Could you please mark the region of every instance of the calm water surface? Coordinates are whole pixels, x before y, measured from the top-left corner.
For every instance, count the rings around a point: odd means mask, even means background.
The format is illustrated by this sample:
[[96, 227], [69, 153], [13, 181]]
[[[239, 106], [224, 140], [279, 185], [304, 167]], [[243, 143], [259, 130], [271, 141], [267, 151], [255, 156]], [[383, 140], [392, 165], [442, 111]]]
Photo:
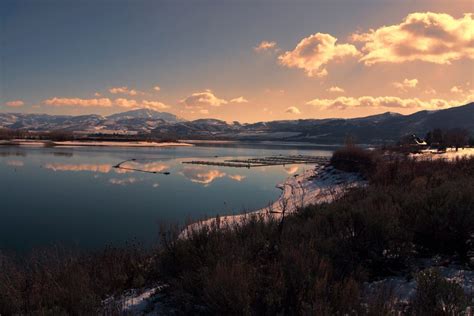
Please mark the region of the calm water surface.
[[[283, 146], [249, 146], [229, 145], [218, 147], [201, 146], [173, 148], [36, 148], [0, 147], [0, 250], [26, 250], [34, 247], [58, 244], [86, 249], [99, 248], [109, 244], [120, 245], [132, 239], [148, 244], [157, 239], [160, 224], [183, 224], [186, 220], [198, 219], [208, 216], [237, 213], [260, 208], [279, 197], [280, 191], [274, 186], [293, 174], [311, 166], [297, 165], [264, 167], [251, 169], [190, 165], [182, 164], [183, 161], [197, 159], [218, 160], [276, 155], [310, 154], [329, 156], [332, 150], [307, 147]], [[132, 158], [137, 160], [122, 165], [128, 168], [161, 172], [168, 171], [170, 175], [157, 174], [112, 168], [116, 163]]]

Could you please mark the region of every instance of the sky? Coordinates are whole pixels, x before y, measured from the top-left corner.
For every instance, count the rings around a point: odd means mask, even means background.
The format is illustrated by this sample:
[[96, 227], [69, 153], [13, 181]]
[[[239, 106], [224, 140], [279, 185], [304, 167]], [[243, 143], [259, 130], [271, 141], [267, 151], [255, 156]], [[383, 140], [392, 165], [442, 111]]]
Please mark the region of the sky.
[[0, 5], [0, 112], [40, 113], [73, 115], [92, 114], [106, 115], [141, 108], [170, 112], [186, 119], [215, 118], [227, 121], [253, 122], [270, 120], [368, 116], [389, 111], [407, 114], [422, 110], [436, 110], [465, 104], [474, 100], [474, 2], [461, 0], [287, 0], [176, 0], [172, 1], [118, 0], [1, 0]]

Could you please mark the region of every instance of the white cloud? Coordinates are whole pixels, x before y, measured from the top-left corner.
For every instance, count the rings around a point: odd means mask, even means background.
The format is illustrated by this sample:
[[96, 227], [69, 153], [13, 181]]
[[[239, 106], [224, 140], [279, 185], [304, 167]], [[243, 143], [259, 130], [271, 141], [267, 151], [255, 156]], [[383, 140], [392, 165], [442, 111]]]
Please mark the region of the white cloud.
[[132, 89], [130, 89], [126, 86], [121, 86], [123, 87], [113, 87], [109, 89], [109, 92], [113, 94], [123, 94], [131, 96], [135, 96], [139, 94], [140, 92], [136, 90]]
[[161, 90], [161, 87], [157, 85], [153, 87], [153, 90], [157, 91], [157, 92]]
[[463, 93], [463, 91], [462, 87], [457, 86], [453, 86], [450, 90], [450, 92], [455, 93]]
[[333, 99], [313, 99], [306, 104], [329, 109], [333, 109], [344, 110], [348, 108], [359, 107], [367, 107], [378, 108], [382, 107], [389, 108], [412, 108], [435, 109], [444, 108], [464, 104], [465, 101], [454, 100], [450, 101], [439, 99], [432, 99], [427, 101], [423, 101], [417, 98], [408, 98], [404, 99], [399, 97], [389, 96], [376, 97], [368, 96], [364, 96], [360, 97], [340, 97]]
[[294, 114], [301, 114], [301, 112], [297, 107], [293, 106], [289, 107], [285, 110], [285, 113]]
[[214, 95], [211, 90], [208, 89], [202, 92], [197, 92], [192, 94], [181, 101], [182, 105], [183, 103], [187, 109], [198, 109], [210, 106], [217, 107], [229, 103], [225, 99], [221, 99]]
[[249, 101], [243, 97], [241, 95], [240, 97], [234, 98], [229, 101], [232, 103], [248, 103]]
[[4, 104], [8, 107], [20, 107], [24, 105], [24, 102], [21, 100], [11, 100], [13, 101], [9, 101]]
[[365, 43], [362, 49], [364, 56], [359, 60], [368, 65], [385, 62], [394, 63], [400, 63], [418, 60], [438, 64], [449, 64], [453, 61], [463, 58], [474, 59], [473, 35], [474, 23], [471, 14], [466, 14], [461, 18], [457, 19], [448, 14], [428, 12], [411, 13], [399, 24], [381, 27], [362, 34], [352, 34], [352, 40]]
[[406, 90], [411, 88], [415, 88], [417, 86], [418, 82], [418, 80], [416, 79], [405, 79], [401, 82], [394, 82], [393, 85], [395, 87], [398, 89], [402, 90]]
[[258, 46], [254, 47], [254, 50], [257, 52], [261, 52], [276, 48], [276, 45], [277, 43], [273, 41], [261, 41]]
[[71, 98], [54, 97], [43, 101], [44, 104], [52, 106], [69, 106], [90, 107], [112, 107], [113, 105], [112, 101], [108, 98], [95, 98], [91, 99]]
[[302, 39], [292, 51], [288, 51], [278, 57], [280, 64], [290, 68], [299, 68], [304, 70], [309, 77], [323, 77], [327, 75], [326, 65], [333, 60], [339, 60], [346, 57], [354, 56], [358, 56], [359, 53], [356, 47], [350, 44], [336, 44], [337, 39], [329, 34], [317, 33]]
[[345, 91], [345, 90], [337, 86], [333, 86], [331, 87], [327, 90], [328, 92], [337, 93], [344, 93]]
[[133, 109], [146, 108], [156, 110], [160, 110], [170, 108], [170, 106], [158, 101], [152, 101], [146, 100], [138, 101], [133, 99], [119, 98], [112, 100], [108, 98], [87, 99], [75, 98], [67, 98], [55, 97], [43, 101], [43, 104], [60, 107], [65, 106], [92, 107], [112, 107], [114, 106], [122, 108]]

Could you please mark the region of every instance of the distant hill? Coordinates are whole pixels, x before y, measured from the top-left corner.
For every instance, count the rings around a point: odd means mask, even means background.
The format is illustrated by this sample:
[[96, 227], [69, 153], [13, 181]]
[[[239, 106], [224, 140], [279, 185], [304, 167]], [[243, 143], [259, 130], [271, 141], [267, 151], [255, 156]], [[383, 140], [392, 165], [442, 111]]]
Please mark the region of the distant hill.
[[210, 118], [187, 121], [169, 113], [143, 109], [114, 114], [106, 117], [98, 115], [66, 116], [59, 116], [40, 114], [0, 113], [0, 128], [6, 128], [38, 131], [57, 130], [63, 130], [86, 133], [100, 133], [131, 132], [149, 134], [165, 138], [169, 137], [187, 139], [217, 139], [259, 141], [267, 140], [284, 141], [301, 141], [325, 144], [343, 143], [348, 136], [354, 137], [359, 143], [373, 144], [387, 142], [395, 142], [405, 135], [410, 134], [416, 134], [422, 137], [430, 130], [437, 128], [445, 129], [458, 127], [468, 129], [474, 136], [474, 103], [452, 108], [434, 111], [420, 111], [407, 116], [391, 112], [366, 117], [347, 119], [313, 119], [272, 121], [247, 124], [238, 122], [228, 123], [224, 121]]
[[115, 114], [108, 116], [107, 115], [107, 119], [115, 120], [130, 119], [148, 119], [155, 120], [160, 119], [172, 123], [176, 122], [185, 121], [173, 114], [165, 112], [161, 112], [148, 109], [137, 109], [129, 111]]

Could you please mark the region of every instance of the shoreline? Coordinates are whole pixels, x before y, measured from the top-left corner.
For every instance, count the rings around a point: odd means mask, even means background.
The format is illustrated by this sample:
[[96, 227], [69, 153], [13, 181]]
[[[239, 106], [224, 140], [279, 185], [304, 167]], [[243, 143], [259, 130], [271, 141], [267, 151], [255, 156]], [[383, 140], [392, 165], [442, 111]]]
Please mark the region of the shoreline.
[[266, 219], [278, 219], [282, 217], [283, 213], [286, 215], [296, 212], [299, 208], [313, 204], [328, 203], [338, 198], [349, 189], [352, 188], [365, 185], [366, 181], [362, 180], [359, 174], [340, 171], [335, 169], [329, 165], [316, 165], [303, 173], [288, 177], [284, 182], [276, 185], [282, 192], [278, 199], [266, 206], [246, 213], [229, 215], [217, 216], [189, 224], [179, 233], [179, 238], [186, 238], [194, 231], [204, 228], [221, 228], [241, 224], [247, 219], [252, 216], [260, 216]]
[[118, 141], [50, 141], [28, 140], [21, 140], [15, 139], [8, 141], [0, 141], [0, 146], [12, 146], [39, 147], [63, 147], [67, 148], [72, 147], [144, 147], [187, 147], [194, 146], [193, 144], [182, 142], [164, 142], [160, 143], [158, 142], [136, 141], [124, 141], [126, 142]]

